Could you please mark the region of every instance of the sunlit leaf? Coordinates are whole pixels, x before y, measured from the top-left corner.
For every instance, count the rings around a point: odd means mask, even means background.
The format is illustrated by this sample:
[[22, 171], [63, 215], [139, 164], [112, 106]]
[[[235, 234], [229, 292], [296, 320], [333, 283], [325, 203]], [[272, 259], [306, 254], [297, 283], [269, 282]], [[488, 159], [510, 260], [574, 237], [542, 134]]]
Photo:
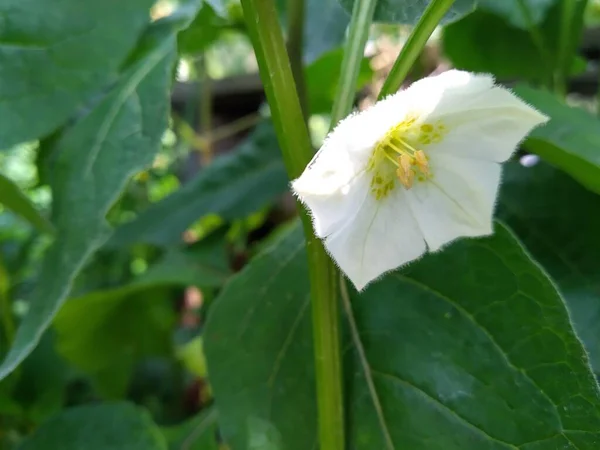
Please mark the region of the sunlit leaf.
[[77, 0], [7, 0], [0, 3], [0, 15], [2, 22], [0, 29], [0, 66], [2, 70], [0, 81], [0, 143], [3, 149], [24, 141], [37, 139], [63, 124], [91, 96], [116, 78], [117, 70], [134, 46], [149, 19], [149, 10], [155, 0], [133, 0], [129, 1], [111, 0], [84, 2]]
[[117, 198], [131, 175], [149, 165], [159, 147], [162, 134], [167, 125], [168, 93], [175, 51], [175, 33], [184, 23], [178, 18], [173, 21], [166, 19], [151, 26], [135, 52], [117, 83], [96, 106], [66, 130], [56, 141], [58, 156], [54, 163], [51, 184], [53, 192], [53, 221], [57, 229], [57, 239], [45, 256], [36, 288], [30, 300], [32, 307], [19, 328], [12, 347], [0, 368], [0, 378], [6, 376], [31, 352], [67, 296], [72, 280], [92, 253], [103, 243], [111, 232], [104, 216]]

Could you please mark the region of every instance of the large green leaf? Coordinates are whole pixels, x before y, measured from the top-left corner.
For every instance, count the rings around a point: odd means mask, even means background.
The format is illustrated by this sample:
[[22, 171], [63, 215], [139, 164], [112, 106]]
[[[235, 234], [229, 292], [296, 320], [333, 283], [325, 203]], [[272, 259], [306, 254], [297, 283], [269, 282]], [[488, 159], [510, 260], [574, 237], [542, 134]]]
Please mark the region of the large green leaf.
[[45, 256], [36, 288], [30, 300], [31, 308], [21, 324], [11, 349], [0, 368], [0, 379], [11, 372], [32, 350], [62, 304], [69, 291], [72, 280], [92, 253], [103, 243], [111, 233], [104, 217], [131, 176], [149, 164], [159, 148], [161, 136], [167, 124], [168, 92], [175, 52], [175, 31], [185, 24], [184, 18], [175, 20], [166, 19], [151, 26], [115, 87], [85, 115], [56, 139], [56, 158], [51, 183], [53, 194], [53, 220], [58, 231], [56, 240]]
[[492, 12], [506, 19], [512, 25], [527, 30], [543, 21], [549, 9], [558, 3], [558, 0], [519, 0], [509, 1], [487, 0], [479, 0], [477, 7], [480, 9]]
[[[444, 28], [442, 41], [444, 53], [456, 68], [477, 72], [487, 72], [502, 78], [528, 79], [536, 82], [549, 84], [552, 80], [552, 75], [559, 63], [560, 31], [562, 24], [562, 2], [541, 0], [503, 1], [483, 0], [476, 11]], [[582, 18], [584, 2], [576, 2], [575, 19], [572, 26], [568, 47], [573, 58], [571, 62], [571, 74], [585, 69], [585, 62], [575, 56], [575, 48], [580, 39], [582, 28]], [[531, 20], [524, 24], [523, 5], [528, 6], [529, 15]], [[531, 8], [535, 3], [539, 8]]]
[[66, 359], [92, 377], [101, 393], [109, 397], [117, 397], [125, 394], [134, 365], [144, 356], [171, 355], [172, 333], [176, 318], [172, 305], [172, 288], [196, 285], [204, 288], [220, 286], [229, 275], [219, 262], [213, 262], [215, 252], [209, 252], [204, 261], [197, 250], [194, 256], [181, 252], [172, 252], [132, 283], [122, 287], [92, 292], [68, 301], [53, 320], [58, 339], [58, 350]]
[[217, 412], [214, 408], [203, 412], [197, 416], [179, 425], [163, 429], [163, 433], [167, 440], [170, 450], [219, 450], [219, 445], [217, 441]]
[[119, 246], [142, 242], [165, 245], [180, 241], [182, 233], [193, 223], [207, 214], [217, 214], [227, 220], [242, 218], [266, 205], [287, 188], [287, 178], [272, 125], [263, 124], [258, 126], [249, 138], [230, 154], [215, 160], [211, 165], [204, 169], [191, 181], [173, 194], [148, 208], [135, 219], [117, 229], [108, 245]]
[[117, 70], [133, 47], [149, 19], [149, 9], [155, 0], [109, 0], [85, 2], [78, 0], [5, 0], [0, 3], [0, 65], [2, 72], [0, 79], [0, 144], [4, 149], [23, 141], [36, 139], [61, 125], [93, 94], [115, 79]]
[[485, 10], [481, 9], [444, 28], [443, 33], [443, 47], [444, 53], [456, 68], [477, 72], [491, 73], [498, 77], [506, 78], [517, 77], [540, 81], [547, 79], [556, 62], [554, 52], [549, 60], [545, 60], [542, 54], [531, 37], [529, 32], [511, 25], [503, 18]]
[[53, 231], [52, 225], [48, 221], [37, 209], [35, 205], [31, 201], [10, 179], [0, 173], [0, 204], [26, 220], [40, 231], [48, 233]]
[[588, 191], [564, 173], [542, 163], [528, 169], [517, 163], [506, 165], [499, 205], [499, 214], [518, 234], [535, 257], [557, 282], [568, 303], [578, 334], [583, 340], [589, 353], [595, 372], [600, 373], [600, 259], [600, 232], [600, 197]]
[[[346, 335], [345, 354], [346, 407], [351, 448], [368, 450], [392, 448], [418, 450], [543, 450], [596, 448], [600, 438], [600, 395], [581, 344], [573, 332], [565, 307], [551, 282], [505, 227], [496, 223], [494, 237], [457, 241], [440, 253], [427, 256], [402, 271], [390, 275], [368, 288], [361, 296], [353, 292], [348, 320], [354, 325]], [[209, 373], [219, 411], [221, 428], [233, 450], [251, 449], [259, 441], [267, 448], [305, 449], [316, 448], [316, 422], [309, 295], [306, 260], [300, 228], [295, 228], [253, 261], [230, 282], [211, 311], [205, 334]]]
[[18, 450], [163, 450], [167, 450], [167, 444], [159, 429], [153, 422], [148, 413], [130, 404], [124, 403], [104, 404], [71, 408], [52, 418], [40, 426], [31, 437], [20, 446]]
[[207, 3], [203, 3], [195, 18], [186, 29], [180, 32], [178, 38], [178, 48], [179, 52], [185, 55], [197, 55], [202, 52], [219, 37], [220, 33], [227, 21], [216, 12], [211, 5]]
[[517, 86], [515, 91], [521, 98], [549, 116], [552, 120], [544, 126], [536, 129], [530, 134], [525, 144], [527, 149], [541, 156], [547, 161], [567, 172], [591, 190], [600, 193], [600, 121], [594, 116], [580, 108], [570, 107], [561, 101], [551, 93], [523, 86]]
[[[391, 23], [414, 24], [419, 20], [431, 0], [378, 0], [374, 14], [374, 21], [378, 22]], [[446, 23], [455, 20], [468, 13], [474, 10], [477, 0], [456, 0], [444, 18], [442, 23]], [[339, 0], [342, 5], [350, 12], [353, 5], [356, 0]]]

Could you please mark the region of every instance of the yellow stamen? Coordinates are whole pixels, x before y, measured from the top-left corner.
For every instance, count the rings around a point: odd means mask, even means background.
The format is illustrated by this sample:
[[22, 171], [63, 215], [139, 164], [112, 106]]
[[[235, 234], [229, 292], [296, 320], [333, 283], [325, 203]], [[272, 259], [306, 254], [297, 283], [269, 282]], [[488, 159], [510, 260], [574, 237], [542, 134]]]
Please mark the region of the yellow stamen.
[[412, 157], [405, 153], [399, 157], [400, 168], [401, 167], [404, 171], [406, 174], [411, 168], [411, 167], [414, 163], [414, 161]]
[[425, 154], [422, 150], [417, 150], [419, 151], [416, 151], [414, 156], [416, 161], [416, 163], [421, 172], [425, 175], [429, 175], [429, 167], [428, 160]]

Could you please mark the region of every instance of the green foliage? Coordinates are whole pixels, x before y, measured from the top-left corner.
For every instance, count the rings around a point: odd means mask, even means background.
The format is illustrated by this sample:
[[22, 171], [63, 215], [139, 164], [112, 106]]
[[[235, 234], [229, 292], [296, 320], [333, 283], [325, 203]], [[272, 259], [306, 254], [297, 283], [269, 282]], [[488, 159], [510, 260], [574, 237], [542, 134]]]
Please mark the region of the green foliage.
[[107, 449], [120, 450], [167, 450], [166, 442], [158, 427], [154, 424], [147, 413], [127, 403], [119, 402], [75, 408], [57, 415], [40, 426], [36, 432], [20, 446], [18, 450], [43, 450], [47, 449], [80, 450], [103, 450]]
[[36, 207], [26, 195], [22, 193], [18, 186], [0, 173], [0, 204], [23, 218], [40, 231], [48, 233], [54, 232], [52, 226], [46, 218], [42, 216]]
[[56, 241], [45, 257], [37, 288], [32, 301], [36, 306], [26, 317], [15, 338], [15, 342], [0, 369], [0, 375], [10, 372], [31, 351], [65, 299], [72, 280], [91, 253], [95, 251], [110, 234], [104, 218], [107, 211], [116, 199], [128, 178], [151, 162], [152, 155], [157, 151], [162, 132], [166, 128], [167, 110], [163, 99], [157, 108], [156, 99], [164, 96], [169, 86], [174, 47], [174, 33], [181, 24], [176, 23], [159, 23], [150, 28], [140, 44], [139, 52], [124, 69], [118, 82], [91, 110], [63, 132], [56, 142], [57, 159], [51, 183], [54, 195], [53, 222], [57, 229]]
[[596, 258], [600, 249], [600, 236], [597, 231], [600, 226], [600, 197], [584, 188], [567, 175], [545, 164], [540, 163], [532, 168], [525, 168], [515, 162], [506, 167], [504, 174], [505, 180], [498, 213], [520, 237], [531, 253], [557, 283], [568, 304], [576, 330], [586, 346], [594, 370], [600, 374], [600, 332], [598, 319], [600, 312], [600, 267]]
[[[184, 187], [144, 211], [133, 221], [118, 228], [108, 244], [114, 246], [129, 245], [138, 242], [152, 243], [156, 245], [164, 245], [178, 241], [181, 235], [192, 223], [209, 214], [216, 214], [227, 220], [245, 217], [273, 200], [287, 188], [287, 181], [274, 132], [271, 125], [264, 124], [257, 127], [252, 136], [230, 155], [221, 158], [202, 171]], [[209, 191], [212, 195], [201, 195]]]
[[2, 119], [0, 126], [0, 141], [3, 149], [28, 140], [34, 140], [51, 132], [65, 122], [85, 102], [102, 87], [114, 81], [118, 73], [118, 69], [135, 45], [147, 22], [148, 10], [155, 0], [133, 0], [125, 3], [115, 0], [87, 3], [76, 0], [8, 0], [0, 3], [0, 14], [2, 18], [2, 49], [0, 53], [0, 65], [3, 69], [0, 85], [0, 115]]
[[[285, 32], [299, 0], [100, 0], [0, 0], [0, 395], [0, 448], [8, 450], [342, 450], [323, 443], [323, 423], [323, 411], [337, 408], [323, 385], [323, 370], [343, 395], [345, 420], [329, 434], [345, 433], [345, 448], [360, 450], [556, 450], [597, 449], [600, 441], [600, 227], [600, 120], [566, 96], [565, 72], [598, 76], [589, 55], [575, 49], [582, 36], [586, 3], [590, 24], [597, 2], [548, 0], [456, 0], [443, 21], [441, 40], [431, 39], [426, 50], [412, 42], [421, 64], [411, 77], [441, 69], [444, 58], [457, 68], [492, 74], [552, 120], [532, 132], [504, 168], [493, 236], [459, 240], [385, 276], [360, 293], [342, 286], [339, 303], [343, 377], [336, 377], [335, 358], [314, 360], [337, 337], [335, 327], [323, 328], [325, 313], [338, 317], [330, 274], [318, 240], [312, 238], [307, 252], [281, 152], [295, 147], [294, 167], [311, 155], [292, 80], [275, 16]], [[378, 0], [372, 26], [368, 52], [345, 50], [354, 0], [304, 0], [303, 40], [302, 51], [294, 51], [294, 65], [304, 68], [307, 118], [315, 145], [326, 131], [341, 76], [356, 72], [358, 78], [348, 77], [347, 105], [367, 93], [373, 101], [406, 33], [437, 0]], [[264, 81], [277, 80], [277, 96], [266, 106], [248, 33], [259, 28], [263, 47], [258, 52]], [[273, 12], [265, 23], [245, 22], [241, 4]], [[233, 71], [244, 76], [221, 81]]]
[[600, 153], [597, 148], [600, 143], [600, 121], [589, 113], [581, 109], [568, 106], [549, 93], [523, 86], [519, 86], [514, 90], [519, 96], [549, 116], [551, 120], [547, 125], [533, 131], [530, 135], [525, 145], [529, 151], [536, 153], [549, 162], [566, 171], [591, 190], [600, 193]]
[[[443, 50], [454, 66], [461, 69], [477, 72], [488, 72], [502, 78], [513, 78], [526, 79], [551, 86], [553, 74], [561, 63], [559, 54], [561, 21], [563, 16], [562, 3], [556, 0], [522, 0], [511, 2], [498, 2], [494, 0], [484, 0], [478, 4], [476, 11], [445, 27], [443, 33]], [[570, 37], [573, 42], [571, 46], [580, 41], [582, 29], [581, 17], [583, 13], [582, 7], [585, 2], [575, 2], [579, 20], [574, 23]], [[572, 60], [567, 61], [569, 72], [581, 72], [585, 67], [585, 63], [578, 59], [572, 47]]]
[[217, 441], [217, 415], [216, 410], [210, 409], [182, 424], [164, 429], [163, 433], [168, 443], [169, 450], [179, 450], [183, 449], [194, 450], [220, 450]]
[[[429, 4], [433, 0], [378, 0], [374, 15], [374, 21], [386, 23], [415, 24]], [[454, 4], [444, 18], [443, 23], [453, 21], [470, 12], [476, 7], [477, 0], [455, 0]], [[339, 0], [342, 5], [350, 12], [353, 5], [356, 0]]]
[[[346, 320], [351, 324], [346, 334], [345, 377], [352, 447], [361, 449], [384, 448], [390, 440], [395, 448], [428, 449], [498, 448], [555, 449], [571, 440], [589, 446], [600, 437], [600, 393], [586, 362], [586, 354], [570, 326], [568, 314], [555, 287], [506, 228], [497, 223], [494, 237], [458, 242], [441, 253], [428, 256], [367, 289], [363, 295], [353, 294]], [[254, 448], [252, 442], [288, 443], [288, 448], [307, 449], [315, 439], [315, 406], [312, 362], [309, 350], [312, 346], [305, 252], [299, 227], [295, 227], [256, 259], [226, 287], [213, 309], [206, 332], [206, 350], [224, 434], [236, 449]]]
[[[306, 68], [306, 81], [308, 88], [308, 102], [312, 114], [323, 114], [327, 113], [331, 110], [340, 74], [341, 64], [343, 56], [343, 50], [339, 48], [323, 54], [320, 58], [315, 61]], [[368, 58], [364, 58], [361, 63], [359, 77], [356, 84], [356, 90], [359, 90], [371, 81], [374, 73], [370, 67]]]

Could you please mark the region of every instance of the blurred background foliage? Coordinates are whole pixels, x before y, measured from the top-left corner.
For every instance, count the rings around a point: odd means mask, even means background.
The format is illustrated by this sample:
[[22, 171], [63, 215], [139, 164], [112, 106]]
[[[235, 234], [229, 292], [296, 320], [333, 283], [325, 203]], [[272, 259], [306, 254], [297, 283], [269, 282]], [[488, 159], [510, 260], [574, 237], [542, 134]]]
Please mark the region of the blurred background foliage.
[[[239, 3], [234, 0], [200, 0], [182, 29], [164, 28], [193, 6], [160, 0], [150, 10], [152, 25], [146, 26], [130, 12], [102, 12], [119, 27], [118, 15], [140, 24], [134, 32], [126, 59], [111, 62], [108, 75], [85, 90], [83, 109], [95, 110], [98, 95], [106, 95], [152, 44], [154, 36], [170, 32], [177, 40], [174, 69], [169, 71], [171, 113], [164, 134], [158, 118], [147, 117], [148, 132], [160, 133], [156, 154], [125, 168], [127, 173], [101, 175], [101, 182], [114, 185], [104, 200], [78, 196], [78, 173], [87, 171], [85, 163], [74, 159], [70, 168], [65, 156], [77, 154], [81, 109], [55, 113], [63, 118], [40, 116], [38, 131], [24, 131], [0, 155], [0, 354], [6, 355], [15, 338], [17, 325], [36, 305], [29, 300], [56, 294], [51, 280], [63, 285], [72, 278], [68, 298], [37, 345], [18, 368], [0, 382], [0, 447], [30, 449], [77, 448], [78, 433], [89, 415], [100, 437], [86, 449], [108, 448], [149, 449], [225, 449], [217, 429], [203, 348], [203, 327], [208, 309], [225, 284], [294, 217], [294, 202], [287, 190], [287, 181]], [[600, 51], [600, 1], [581, 2], [581, 26], [573, 32], [573, 64], [565, 79], [556, 78], [560, 9], [559, 0], [481, 0], [476, 10], [445, 25], [436, 32], [411, 73], [408, 82], [452, 67], [491, 73], [508, 86], [526, 82], [540, 89], [565, 89], [568, 103], [584, 110], [577, 115], [547, 92], [518, 91], [524, 98], [553, 117], [565, 117], [560, 129], [546, 129], [529, 141], [526, 150], [538, 154], [594, 192], [600, 192], [599, 153], [585, 153], [586, 143], [600, 143], [600, 130], [596, 115]], [[596, 370], [600, 370], [599, 322], [600, 268], [589, 261], [598, 255], [598, 199], [562, 174], [555, 177], [575, 197], [546, 207], [590, 212], [584, 227], [564, 213], [565, 229], [586, 234], [587, 244], [570, 256], [555, 256], [531, 236], [532, 253], [548, 262], [547, 269], [569, 296], [573, 290], [572, 313]], [[317, 148], [329, 127], [329, 117], [343, 54], [342, 46], [349, 21], [348, 2], [335, 0], [307, 0], [303, 50], [310, 132]], [[372, 104], [411, 28], [399, 23], [373, 24], [356, 88], [358, 108]], [[552, 217], [537, 216], [538, 222], [528, 226], [522, 216], [506, 209], [501, 214], [526, 242], [528, 229], [543, 228]], [[65, 243], [60, 253], [77, 262], [53, 260], [47, 268], [42, 262], [55, 238]], [[146, 101], [150, 112], [161, 93], [148, 84], [137, 92], [153, 91]], [[92, 230], [97, 212], [109, 222], [108, 230]], [[512, 176], [507, 178], [507, 192], [526, 181]], [[277, 2], [283, 25], [287, 24], [286, 0]], [[55, 439], [68, 442], [71, 435], [73, 446], [52, 446]], [[81, 270], [60, 273], [62, 264]], [[565, 237], [550, 236], [559, 247]], [[166, 83], [157, 72], [155, 84]], [[586, 283], [571, 280], [582, 275]], [[69, 208], [84, 208], [75, 215]], [[12, 2], [0, 2], [0, 10]], [[27, 1], [31, 7], [43, 2]]]

